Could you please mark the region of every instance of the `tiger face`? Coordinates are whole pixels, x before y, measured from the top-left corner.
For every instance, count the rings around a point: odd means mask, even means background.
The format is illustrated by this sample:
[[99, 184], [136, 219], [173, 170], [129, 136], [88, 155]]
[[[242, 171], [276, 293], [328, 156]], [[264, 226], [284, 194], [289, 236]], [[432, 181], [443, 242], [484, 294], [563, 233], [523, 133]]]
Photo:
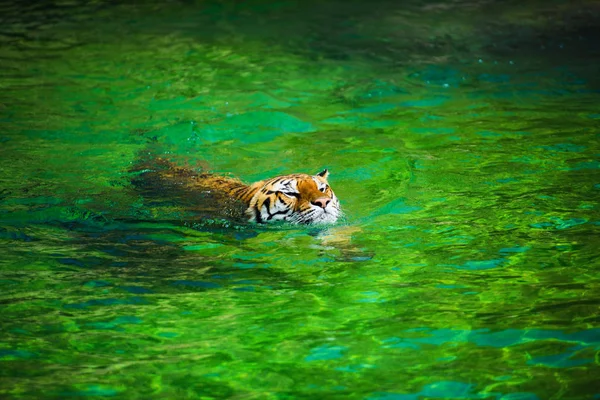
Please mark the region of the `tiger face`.
[[258, 189], [252, 198], [246, 212], [251, 222], [266, 223], [274, 221], [285, 221], [295, 224], [309, 224], [334, 223], [341, 214], [339, 201], [332, 190], [327, 181], [329, 173], [327, 169], [315, 175], [297, 174], [281, 176], [257, 183]]

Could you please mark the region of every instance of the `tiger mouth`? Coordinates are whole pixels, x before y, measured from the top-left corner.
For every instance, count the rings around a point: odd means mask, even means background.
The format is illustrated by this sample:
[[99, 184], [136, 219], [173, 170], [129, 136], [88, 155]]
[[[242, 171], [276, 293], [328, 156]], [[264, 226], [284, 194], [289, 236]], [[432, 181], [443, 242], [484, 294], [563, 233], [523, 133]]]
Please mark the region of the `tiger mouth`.
[[300, 224], [307, 224], [332, 223], [336, 222], [340, 215], [339, 210], [335, 209], [330, 210], [322, 209], [312, 209], [305, 213], [299, 215], [299, 217], [293, 222]]

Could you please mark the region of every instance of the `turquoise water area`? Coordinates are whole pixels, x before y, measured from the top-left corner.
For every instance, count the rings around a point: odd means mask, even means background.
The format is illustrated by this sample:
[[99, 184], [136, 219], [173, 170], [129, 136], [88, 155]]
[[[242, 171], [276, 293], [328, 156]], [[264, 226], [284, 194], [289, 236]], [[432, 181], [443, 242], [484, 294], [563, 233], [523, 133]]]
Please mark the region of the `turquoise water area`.
[[[130, 2], [59, 0], [42, 2], [0, 1], [0, 304], [0, 398], [9, 399], [117, 398], [122, 399], [361, 399], [368, 400], [469, 399], [524, 400], [599, 398], [600, 356], [600, 119], [599, 38], [600, 9], [595, 1], [312, 1], [211, 1]], [[238, 177], [248, 182], [287, 173], [331, 170], [330, 182], [345, 211], [344, 219], [334, 226], [261, 226], [196, 216], [189, 200], [157, 187], [153, 197], [144, 196], [132, 184], [132, 167], [151, 151], [180, 165]]]

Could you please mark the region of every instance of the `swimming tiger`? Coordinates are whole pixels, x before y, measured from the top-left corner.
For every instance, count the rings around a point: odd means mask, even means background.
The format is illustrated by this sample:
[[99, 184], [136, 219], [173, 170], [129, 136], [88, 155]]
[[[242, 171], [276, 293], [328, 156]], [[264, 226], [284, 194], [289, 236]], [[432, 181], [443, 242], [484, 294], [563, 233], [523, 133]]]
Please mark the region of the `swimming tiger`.
[[189, 197], [193, 192], [200, 203], [214, 203], [215, 208], [229, 207], [233, 209], [232, 200], [242, 204], [244, 209], [243, 213], [249, 222], [268, 223], [276, 221], [284, 221], [294, 224], [312, 224], [335, 223], [341, 214], [340, 202], [328, 183], [329, 171], [326, 169], [314, 175], [304, 174], [294, 174], [278, 176], [248, 185], [237, 179], [208, 173], [199, 173], [187, 168], [179, 167], [163, 159], [159, 159], [154, 162], [160, 168], [144, 169], [139, 177], [147, 183], [150, 178], [154, 181], [153, 187], [161, 187], [168, 193], [176, 189], [178, 198]]

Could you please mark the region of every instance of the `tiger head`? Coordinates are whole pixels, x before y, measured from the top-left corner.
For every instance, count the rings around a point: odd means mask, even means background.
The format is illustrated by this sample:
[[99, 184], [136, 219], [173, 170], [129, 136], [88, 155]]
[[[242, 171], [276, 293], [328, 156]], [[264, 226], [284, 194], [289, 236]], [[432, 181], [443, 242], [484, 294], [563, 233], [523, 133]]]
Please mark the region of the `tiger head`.
[[326, 169], [316, 175], [296, 174], [276, 177], [265, 181], [258, 182], [253, 185], [257, 190], [251, 199], [246, 213], [251, 221], [262, 223], [274, 221], [285, 221], [296, 224], [307, 224], [334, 223], [341, 214], [339, 201], [332, 190], [327, 181], [329, 173]]

